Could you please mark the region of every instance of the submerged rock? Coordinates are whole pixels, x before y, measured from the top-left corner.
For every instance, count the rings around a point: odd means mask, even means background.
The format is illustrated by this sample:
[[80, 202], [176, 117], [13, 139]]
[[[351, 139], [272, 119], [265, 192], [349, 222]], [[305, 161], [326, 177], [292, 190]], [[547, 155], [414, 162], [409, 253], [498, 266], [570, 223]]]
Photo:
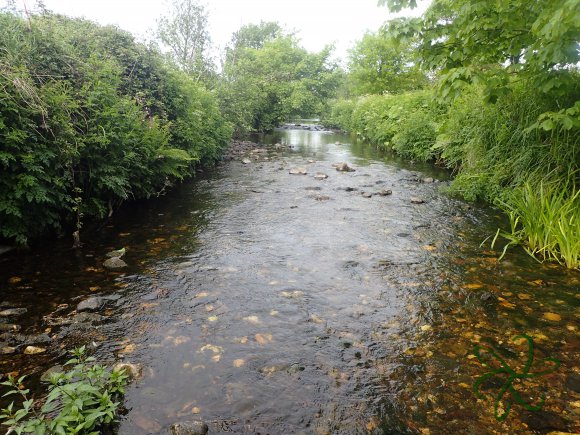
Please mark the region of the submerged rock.
[[44, 372], [41, 376], [40, 381], [43, 382], [50, 382], [52, 375], [59, 373], [63, 373], [64, 371], [62, 366], [61, 365], [57, 365], [50, 368]]
[[296, 175], [306, 175], [307, 173], [307, 172], [306, 168], [301, 167], [297, 167], [289, 170], [289, 174]]
[[100, 310], [105, 304], [105, 301], [100, 297], [91, 297], [82, 301], [77, 305], [76, 310], [78, 313], [87, 311], [91, 312]]
[[24, 350], [24, 352], [23, 353], [27, 355], [33, 355], [43, 353], [47, 352], [46, 351], [46, 349], [41, 347], [31, 346], [27, 346]]
[[113, 368], [115, 371], [119, 371], [124, 370], [125, 374], [129, 376], [130, 379], [135, 380], [140, 379], [143, 374], [143, 366], [140, 364], [131, 363], [127, 362], [121, 362], [116, 364]]
[[21, 330], [21, 326], [16, 324], [10, 324], [0, 323], [0, 332], [17, 332]]
[[186, 421], [173, 424], [170, 428], [170, 433], [173, 435], [206, 435], [209, 429], [207, 425], [201, 421]]
[[338, 164], [337, 163], [336, 169], [337, 171], [342, 172], [353, 172], [356, 170], [351, 167], [345, 162], [343, 162]]
[[121, 258], [117, 257], [113, 257], [104, 261], [103, 266], [109, 269], [118, 269], [122, 268], [127, 267], [127, 265]]
[[124, 248], [122, 248], [122, 249], [110, 251], [111, 252], [106, 253], [106, 257], [109, 258], [117, 257], [120, 258], [126, 253], [126, 249]]
[[28, 312], [26, 308], [10, 308], [0, 312], [0, 317], [11, 317], [20, 316]]

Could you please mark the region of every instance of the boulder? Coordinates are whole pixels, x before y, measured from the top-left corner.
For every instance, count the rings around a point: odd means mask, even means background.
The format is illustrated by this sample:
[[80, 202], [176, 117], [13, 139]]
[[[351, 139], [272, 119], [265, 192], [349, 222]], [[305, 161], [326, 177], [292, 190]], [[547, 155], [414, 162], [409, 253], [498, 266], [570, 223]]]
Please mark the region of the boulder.
[[127, 265], [121, 258], [117, 257], [113, 257], [104, 261], [103, 266], [109, 269], [120, 269], [126, 267], [127, 267]]
[[249, 160], [251, 159], [246, 158], [242, 159], [242, 163], [245, 164], [249, 164], [253, 161]]
[[319, 180], [323, 180], [328, 178], [328, 175], [323, 173], [317, 172], [314, 176], [315, 179]]
[[392, 190], [388, 189], [384, 189], [378, 192], [377, 191], [377, 195], [382, 196], [388, 196], [392, 194]]
[[171, 425], [170, 430], [171, 435], [206, 435], [209, 429], [207, 425], [201, 421], [187, 421], [183, 422], [179, 422]]
[[411, 197], [410, 200], [411, 203], [414, 204], [423, 204], [425, 201], [423, 199], [416, 197]]

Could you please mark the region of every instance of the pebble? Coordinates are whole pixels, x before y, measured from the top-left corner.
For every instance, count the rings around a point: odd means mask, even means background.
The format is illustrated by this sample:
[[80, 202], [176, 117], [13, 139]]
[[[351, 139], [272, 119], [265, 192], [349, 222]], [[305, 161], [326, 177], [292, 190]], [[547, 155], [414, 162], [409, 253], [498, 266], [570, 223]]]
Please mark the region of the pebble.
[[172, 435], [206, 435], [209, 429], [207, 425], [201, 421], [185, 421], [183, 422], [179, 422], [171, 425], [170, 430]]
[[27, 355], [33, 355], [42, 353], [46, 352], [46, 349], [44, 348], [33, 346], [27, 346], [24, 350], [24, 352], [23, 353]]
[[19, 316], [24, 314], [28, 312], [26, 308], [11, 308], [1, 311], [0, 312], [0, 317], [8, 317]]

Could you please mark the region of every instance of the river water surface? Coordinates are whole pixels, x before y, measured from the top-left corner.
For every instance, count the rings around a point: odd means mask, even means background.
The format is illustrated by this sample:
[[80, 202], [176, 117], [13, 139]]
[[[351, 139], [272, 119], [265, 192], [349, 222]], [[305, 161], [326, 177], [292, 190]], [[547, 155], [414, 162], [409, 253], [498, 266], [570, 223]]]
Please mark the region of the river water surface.
[[[144, 365], [144, 377], [128, 387], [120, 434], [164, 433], [172, 422], [199, 418], [209, 424], [210, 433], [306, 434], [455, 434], [576, 432], [580, 429], [578, 310], [580, 276], [556, 266], [539, 264], [519, 250], [510, 251], [502, 262], [483, 240], [505, 224], [493, 209], [468, 204], [444, 194], [449, 174], [432, 166], [404, 163], [340, 134], [287, 129], [265, 139], [267, 153], [255, 153], [218, 166], [160, 199], [125, 210], [76, 252], [59, 243], [27, 253], [12, 253], [0, 257], [2, 306], [29, 308], [25, 319], [12, 319], [28, 334], [45, 332], [60, 339], [61, 347], [82, 341], [96, 344], [96, 355], [105, 361], [124, 360]], [[542, 358], [555, 358], [562, 364], [555, 372], [515, 382], [527, 403], [546, 395], [542, 411], [530, 412], [516, 402], [504, 422], [494, 418], [494, 400], [507, 379], [500, 373], [481, 385], [487, 400], [477, 398], [472, 388], [476, 379], [495, 368], [493, 361], [486, 368], [473, 354], [475, 345], [498, 346], [513, 369], [522, 371], [529, 351], [525, 342], [511, 340], [524, 333], [535, 342], [533, 373], [551, 365]], [[42, 318], [58, 309], [66, 315], [80, 300], [96, 294], [113, 296], [104, 312], [105, 321], [80, 331], [50, 325]], [[44, 355], [0, 355], [0, 372], [39, 373], [63, 359], [63, 349], [54, 343]], [[101, 267], [106, 251], [126, 247], [128, 268], [117, 274]], [[339, 172], [331, 165], [347, 161], [355, 172]], [[499, 405], [504, 411], [514, 399], [507, 392]], [[307, 175], [288, 174], [294, 167], [306, 168]], [[313, 178], [317, 172], [329, 175], [324, 181]]]

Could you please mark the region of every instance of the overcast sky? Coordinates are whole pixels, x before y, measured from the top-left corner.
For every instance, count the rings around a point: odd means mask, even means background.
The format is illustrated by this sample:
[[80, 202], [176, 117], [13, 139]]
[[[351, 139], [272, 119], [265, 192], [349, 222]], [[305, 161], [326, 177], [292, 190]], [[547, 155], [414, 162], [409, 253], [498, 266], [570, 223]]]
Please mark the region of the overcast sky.
[[[336, 43], [336, 56], [343, 57], [356, 40], [360, 39], [366, 30], [377, 30], [379, 26], [391, 17], [386, 7], [378, 7], [376, 0], [202, 0], [209, 12], [210, 30], [213, 42], [219, 48], [223, 48], [233, 33], [243, 25], [262, 21], [276, 21], [290, 30], [296, 30], [303, 47], [311, 51], [319, 51], [327, 44]], [[103, 24], [114, 24], [139, 36], [147, 38], [156, 26], [156, 20], [168, 10], [168, 2], [164, 0], [44, 0], [48, 9], [71, 16], [83, 16]], [[31, 8], [36, 0], [15, 0], [20, 7], [24, 1]], [[4, 4], [6, 0], [0, 0], [0, 5]]]

